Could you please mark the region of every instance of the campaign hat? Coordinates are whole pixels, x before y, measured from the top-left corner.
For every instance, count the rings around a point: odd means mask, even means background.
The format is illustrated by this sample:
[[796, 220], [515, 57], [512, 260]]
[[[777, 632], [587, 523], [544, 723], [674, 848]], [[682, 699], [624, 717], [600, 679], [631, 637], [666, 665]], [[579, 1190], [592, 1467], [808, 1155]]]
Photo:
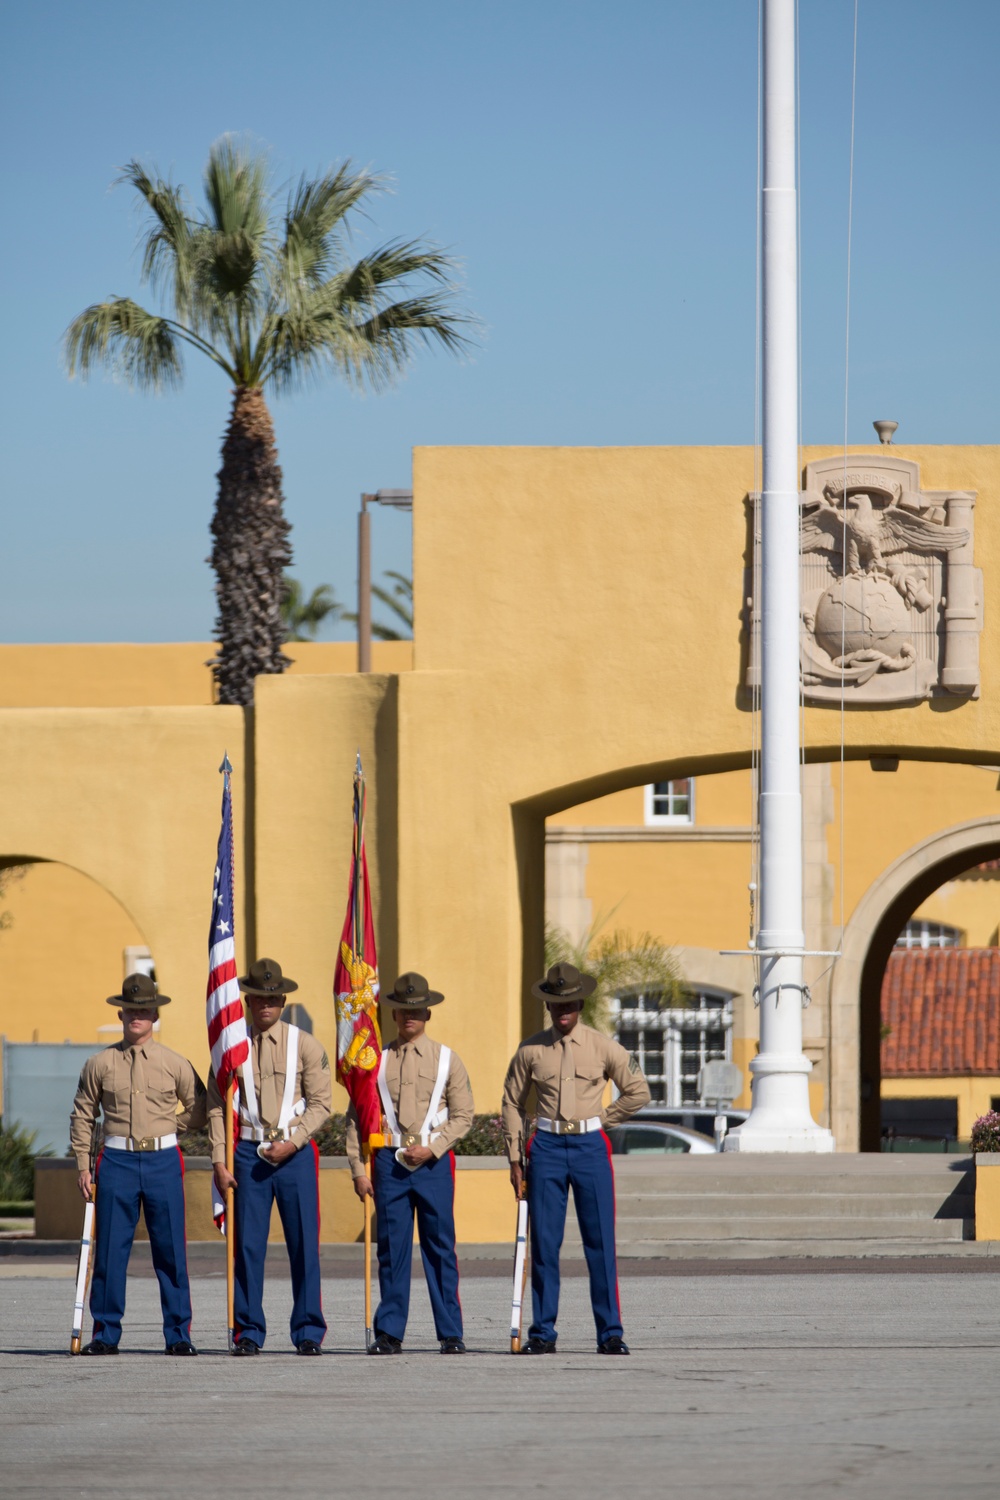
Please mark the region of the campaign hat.
[[134, 1008], [138, 1009], [159, 1008], [172, 1002], [169, 996], [158, 993], [154, 979], [143, 973], [134, 973], [126, 978], [123, 983], [121, 993], [107, 998], [107, 1004], [120, 1008]]
[[298, 983], [283, 976], [281, 966], [272, 958], [262, 957], [253, 962], [249, 967], [247, 975], [238, 978], [239, 989], [245, 993], [252, 995], [271, 997], [287, 994], [298, 990]]
[[421, 1009], [441, 1003], [445, 998], [443, 993], [431, 990], [426, 979], [417, 972], [407, 972], [400, 976], [389, 993], [381, 995], [383, 1002], [392, 1008]]
[[593, 977], [583, 974], [574, 966], [568, 963], [557, 963], [549, 968], [545, 978], [532, 985], [532, 995], [546, 1002], [567, 1003], [576, 1002], [580, 1003], [596, 989], [596, 981]]

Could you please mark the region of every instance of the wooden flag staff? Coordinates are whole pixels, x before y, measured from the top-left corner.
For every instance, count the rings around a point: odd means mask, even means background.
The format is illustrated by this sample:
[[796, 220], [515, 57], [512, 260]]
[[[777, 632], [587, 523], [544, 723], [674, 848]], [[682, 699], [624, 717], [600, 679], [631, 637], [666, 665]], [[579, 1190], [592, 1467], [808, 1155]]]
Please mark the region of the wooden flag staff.
[[[366, 1352], [371, 1348], [372, 1338], [372, 1288], [371, 1265], [372, 1227], [372, 1208], [373, 1200], [371, 1195], [366, 1195], [363, 1201], [364, 1213], [364, 1302], [365, 1324], [365, 1344]], [[371, 1144], [365, 1146], [363, 1154], [366, 1173], [371, 1181]]]
[[[235, 1341], [234, 1291], [235, 1247], [235, 1219], [234, 1208], [235, 1200], [234, 1189], [230, 1184], [225, 1193], [225, 1221], [228, 1349], [232, 1352]], [[231, 1077], [225, 1093], [225, 1158], [227, 1170], [232, 1177], [234, 1171], [234, 1084]]]

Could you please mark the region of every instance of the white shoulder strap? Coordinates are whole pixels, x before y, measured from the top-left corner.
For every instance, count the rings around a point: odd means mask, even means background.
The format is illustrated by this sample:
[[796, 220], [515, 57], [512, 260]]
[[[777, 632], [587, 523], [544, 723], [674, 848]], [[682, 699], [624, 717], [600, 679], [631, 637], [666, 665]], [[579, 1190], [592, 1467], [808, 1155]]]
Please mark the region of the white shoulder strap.
[[431, 1129], [439, 1112], [441, 1101], [447, 1082], [450, 1069], [451, 1051], [447, 1046], [442, 1045], [434, 1088], [426, 1117], [421, 1128], [421, 1134], [426, 1135]]
[[380, 1096], [387, 1129], [390, 1135], [397, 1135], [401, 1132], [386, 1080], [386, 1064], [388, 1049], [384, 1049], [381, 1054], [377, 1077], [377, 1085]]
[[277, 1127], [284, 1132], [295, 1113], [294, 1103], [298, 1065], [299, 1028], [291, 1024], [287, 1024], [287, 1041], [284, 1091]]
[[241, 1100], [241, 1113], [245, 1114], [248, 1122], [255, 1130], [262, 1130], [262, 1125], [259, 1115], [256, 1092], [253, 1075], [253, 1040], [251, 1039], [250, 1046], [246, 1060], [239, 1069]]

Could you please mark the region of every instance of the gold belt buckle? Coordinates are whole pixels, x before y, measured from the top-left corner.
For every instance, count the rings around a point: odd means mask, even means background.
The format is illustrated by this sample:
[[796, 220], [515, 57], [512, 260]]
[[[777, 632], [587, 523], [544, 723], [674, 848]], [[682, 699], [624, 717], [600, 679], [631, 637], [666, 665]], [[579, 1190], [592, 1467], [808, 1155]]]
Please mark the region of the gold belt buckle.
[[284, 1139], [284, 1133], [279, 1127], [271, 1127], [266, 1133], [265, 1137], [267, 1141], [272, 1142], [280, 1141]]
[[579, 1133], [580, 1126], [580, 1122], [574, 1120], [564, 1122], [563, 1127], [563, 1133], [572, 1135]]
[[156, 1138], [145, 1137], [133, 1142], [133, 1146], [135, 1150], [142, 1152], [152, 1151], [156, 1149]]
[[419, 1143], [419, 1135], [412, 1133], [404, 1135], [402, 1142], [402, 1148], [409, 1148]]

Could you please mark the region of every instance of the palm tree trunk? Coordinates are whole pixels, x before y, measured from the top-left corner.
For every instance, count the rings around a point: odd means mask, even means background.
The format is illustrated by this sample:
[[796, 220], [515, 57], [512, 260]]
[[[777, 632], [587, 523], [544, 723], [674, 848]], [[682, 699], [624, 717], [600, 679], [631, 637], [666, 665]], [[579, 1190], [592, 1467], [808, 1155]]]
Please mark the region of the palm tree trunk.
[[282, 673], [291, 663], [281, 650], [286, 630], [281, 615], [283, 573], [291, 562], [290, 527], [283, 514], [282, 475], [278, 465], [272, 420], [261, 389], [240, 387], [235, 392], [229, 424], [223, 446], [216, 511], [211, 524], [214, 544], [210, 560], [216, 576], [218, 654], [211, 663], [221, 704], [251, 705], [255, 675]]

